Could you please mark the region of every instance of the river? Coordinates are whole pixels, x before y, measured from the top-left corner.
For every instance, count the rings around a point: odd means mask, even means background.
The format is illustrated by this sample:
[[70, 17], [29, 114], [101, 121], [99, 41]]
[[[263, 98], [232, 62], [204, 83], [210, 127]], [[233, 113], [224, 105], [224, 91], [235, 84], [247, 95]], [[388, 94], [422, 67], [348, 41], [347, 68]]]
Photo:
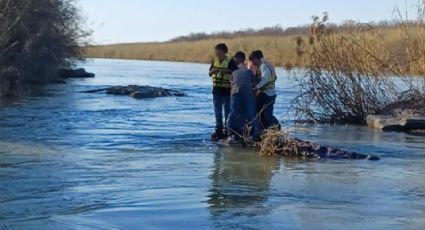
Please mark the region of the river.
[[[287, 160], [280, 158], [260, 158], [257, 153], [247, 149], [233, 149], [219, 148], [208, 140], [213, 127], [212, 99], [210, 92], [210, 79], [205, 75], [208, 65], [183, 63], [120, 60], [91, 59], [82, 65], [88, 70], [97, 74], [95, 79], [73, 80], [65, 85], [48, 86], [33, 92], [31, 96], [1, 101], [0, 116], [0, 229], [349, 229], [425, 229], [425, 162], [424, 137], [400, 133], [374, 132], [359, 126], [293, 126], [293, 117], [287, 113], [291, 100], [297, 92], [292, 78], [279, 68], [278, 97], [276, 114], [289, 125], [297, 137], [354, 151], [376, 154], [382, 158], [379, 162], [347, 160]], [[160, 86], [184, 91], [189, 96], [178, 98], [160, 98], [143, 100], [102, 94], [84, 94], [79, 91], [109, 86], [130, 84]]]

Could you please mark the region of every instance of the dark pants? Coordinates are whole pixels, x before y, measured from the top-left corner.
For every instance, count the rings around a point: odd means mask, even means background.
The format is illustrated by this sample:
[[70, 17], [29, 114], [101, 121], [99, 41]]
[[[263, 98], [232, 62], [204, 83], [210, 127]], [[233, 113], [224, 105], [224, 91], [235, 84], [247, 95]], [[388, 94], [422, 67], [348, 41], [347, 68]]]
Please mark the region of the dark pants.
[[[227, 121], [230, 111], [230, 94], [213, 94], [213, 99], [215, 116], [216, 120], [216, 133], [222, 136], [225, 125], [226, 120]], [[224, 111], [224, 119], [223, 116], [223, 109]]]
[[259, 135], [258, 119], [257, 121], [256, 116], [255, 98], [251, 90], [247, 91], [242, 91], [238, 93], [231, 96], [231, 106], [230, 113], [228, 121], [228, 135], [230, 136], [236, 134], [243, 135], [243, 130], [246, 122], [252, 122], [252, 129], [251, 135], [255, 137]]
[[261, 126], [263, 129], [267, 129], [273, 126], [279, 124], [275, 124], [274, 111], [274, 105], [276, 100], [276, 96], [269, 96], [266, 94], [262, 93], [261, 92], [257, 98], [257, 112], [259, 113], [261, 112], [260, 116], [260, 120]]

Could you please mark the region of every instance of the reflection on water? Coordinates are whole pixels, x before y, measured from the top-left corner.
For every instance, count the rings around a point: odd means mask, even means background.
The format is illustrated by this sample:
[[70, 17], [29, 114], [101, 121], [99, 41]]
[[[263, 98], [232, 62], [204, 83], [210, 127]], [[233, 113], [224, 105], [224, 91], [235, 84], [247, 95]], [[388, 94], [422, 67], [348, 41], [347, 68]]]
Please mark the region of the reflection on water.
[[[372, 132], [365, 127], [353, 126], [295, 126], [293, 134], [301, 138], [353, 151], [378, 154], [382, 158], [381, 162], [316, 160], [288, 160], [277, 158], [260, 158], [255, 152], [245, 149], [233, 149], [219, 148], [207, 140], [213, 127], [212, 102], [210, 91], [210, 78], [205, 75], [208, 65], [197, 64], [97, 59], [84, 64], [88, 71], [97, 73], [97, 79], [73, 80], [68, 84], [48, 86], [39, 91], [34, 90], [32, 96], [0, 101], [0, 229], [260, 229], [422, 229], [425, 225], [425, 162], [424, 137], [410, 134]], [[116, 85], [141, 84], [179, 89], [186, 92], [188, 97], [139, 100], [102, 94], [84, 94], [80, 91]], [[286, 115], [291, 99], [297, 93], [293, 83], [283, 70], [279, 69], [277, 113], [288, 124], [293, 124], [291, 116]]]
[[261, 215], [267, 215], [268, 210], [264, 205], [268, 198], [270, 185], [273, 173], [273, 171], [278, 170], [279, 163], [276, 158], [261, 159], [258, 155], [253, 152], [248, 152], [243, 149], [221, 151], [215, 154], [213, 174], [211, 175], [212, 187], [210, 191], [208, 202], [211, 213], [214, 226], [219, 227], [233, 226], [238, 228], [238, 217], [245, 215], [246, 217]]

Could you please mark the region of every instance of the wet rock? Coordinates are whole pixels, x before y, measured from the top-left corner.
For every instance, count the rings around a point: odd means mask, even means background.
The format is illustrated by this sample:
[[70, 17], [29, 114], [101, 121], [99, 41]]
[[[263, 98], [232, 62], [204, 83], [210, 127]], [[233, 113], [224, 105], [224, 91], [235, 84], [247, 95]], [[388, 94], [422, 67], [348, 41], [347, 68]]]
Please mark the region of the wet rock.
[[117, 95], [130, 95], [131, 93], [127, 87], [115, 86], [117, 87], [113, 87], [106, 89], [106, 93], [108, 94]]
[[407, 115], [407, 112], [403, 112], [404, 115], [400, 116], [388, 115], [369, 115], [367, 118], [367, 124], [371, 129], [387, 131], [392, 131], [407, 132], [425, 130], [425, 116], [415, 115], [416, 114]]
[[390, 104], [383, 108], [375, 114], [367, 116], [366, 120], [369, 127], [373, 129], [387, 131], [392, 131], [409, 132], [416, 131], [425, 130], [425, 94], [417, 90], [410, 90], [401, 94], [399, 98], [395, 102]]
[[84, 68], [80, 68], [78, 69], [63, 69], [59, 70], [59, 77], [64, 79], [77, 78], [94, 78], [95, 76], [95, 74], [87, 72]]
[[400, 119], [395, 117], [391, 115], [370, 115], [366, 117], [367, 123], [367, 124], [369, 128], [377, 130], [381, 130], [385, 128], [386, 127], [393, 126], [397, 126], [401, 127], [406, 125], [407, 119]]
[[84, 93], [95, 93], [104, 91], [108, 94], [113, 95], [124, 96], [128, 96], [132, 97], [136, 99], [141, 99], [161, 97], [166, 97], [171, 96], [180, 97], [185, 95], [181, 92], [176, 90], [171, 89], [167, 89], [159, 87], [146, 86], [130, 85], [128, 86], [117, 86], [106, 88], [87, 91], [84, 91]]

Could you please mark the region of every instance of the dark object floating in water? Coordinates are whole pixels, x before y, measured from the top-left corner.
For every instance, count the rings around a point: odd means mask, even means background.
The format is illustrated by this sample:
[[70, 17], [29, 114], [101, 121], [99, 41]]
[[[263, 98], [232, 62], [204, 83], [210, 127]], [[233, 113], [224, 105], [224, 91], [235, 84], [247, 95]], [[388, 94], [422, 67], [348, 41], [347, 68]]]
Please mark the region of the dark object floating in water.
[[268, 130], [263, 134], [261, 143], [260, 144], [260, 156], [281, 156], [290, 158], [319, 159], [344, 159], [369, 160], [376, 161], [381, 159], [378, 156], [353, 152], [345, 151], [340, 149], [322, 145], [315, 143], [294, 138], [289, 138], [287, 133], [276, 130]]
[[[375, 155], [356, 153], [358, 152], [352, 152], [344, 151], [339, 149], [326, 146], [322, 146], [318, 144], [310, 142], [297, 139], [290, 139], [292, 140], [278, 141], [274, 142], [273, 154], [262, 154], [263, 156], [267, 155], [271, 155], [287, 157], [300, 157], [308, 159], [339, 159], [362, 160], [379, 161], [381, 158]], [[239, 148], [245, 145], [241, 142], [237, 142], [231, 143], [226, 140], [221, 140], [215, 143], [220, 146], [225, 147], [230, 147]]]
[[295, 150], [299, 153], [304, 157], [309, 158], [332, 159], [344, 159], [367, 160], [376, 161], [380, 160], [380, 157], [373, 155], [357, 153], [358, 152], [351, 152], [327, 146], [322, 146], [318, 144], [300, 140], [298, 139], [290, 140], [291, 144]]
[[78, 79], [79, 78], [94, 78], [96, 74], [87, 72], [84, 68], [80, 68], [78, 69], [60, 69], [58, 73], [60, 78], [66, 79], [70, 79], [74, 78]]
[[108, 94], [113, 95], [126, 96], [130, 96], [137, 99], [153, 98], [160, 97], [168, 97], [172, 96], [179, 97], [185, 96], [185, 94], [177, 90], [161, 88], [161, 87], [144, 86], [130, 85], [128, 86], [116, 86], [107, 88], [85, 91], [83, 92], [86, 93], [90, 93], [105, 92]]

